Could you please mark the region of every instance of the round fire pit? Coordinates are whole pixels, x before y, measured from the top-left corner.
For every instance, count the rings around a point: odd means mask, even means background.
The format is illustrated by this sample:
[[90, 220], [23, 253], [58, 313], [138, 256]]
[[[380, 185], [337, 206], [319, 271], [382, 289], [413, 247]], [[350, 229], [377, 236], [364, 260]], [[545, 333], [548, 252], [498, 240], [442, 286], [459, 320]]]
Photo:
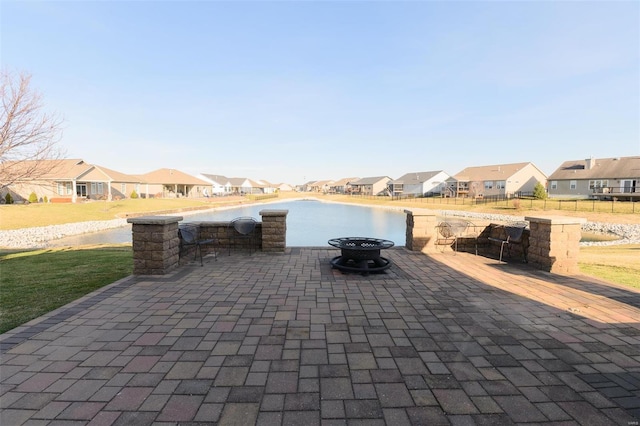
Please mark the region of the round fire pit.
[[331, 266], [343, 271], [352, 272], [359, 272], [364, 274], [381, 272], [389, 268], [393, 264], [388, 260], [380, 255], [382, 249], [386, 249], [394, 246], [394, 242], [387, 240], [364, 237], [345, 237], [341, 238], [335, 238], [328, 241], [328, 245], [341, 249], [341, 256], [334, 257], [331, 261]]

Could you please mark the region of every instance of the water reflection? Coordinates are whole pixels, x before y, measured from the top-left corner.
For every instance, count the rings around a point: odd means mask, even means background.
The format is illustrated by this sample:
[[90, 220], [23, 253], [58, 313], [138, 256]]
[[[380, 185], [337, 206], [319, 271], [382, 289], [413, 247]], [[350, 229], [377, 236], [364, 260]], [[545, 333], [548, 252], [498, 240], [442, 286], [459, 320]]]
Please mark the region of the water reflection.
[[[398, 246], [405, 245], [405, 235], [406, 217], [403, 212], [369, 207], [313, 201], [296, 201], [239, 207], [231, 209], [211, 211], [183, 216], [185, 222], [200, 221], [228, 221], [239, 216], [252, 216], [261, 221], [259, 211], [267, 209], [284, 209], [289, 210], [287, 218], [287, 246], [327, 246], [327, 241], [332, 238], [362, 236], [391, 240]], [[51, 242], [50, 246], [70, 246], [107, 243], [131, 243], [131, 226], [60, 239]]]

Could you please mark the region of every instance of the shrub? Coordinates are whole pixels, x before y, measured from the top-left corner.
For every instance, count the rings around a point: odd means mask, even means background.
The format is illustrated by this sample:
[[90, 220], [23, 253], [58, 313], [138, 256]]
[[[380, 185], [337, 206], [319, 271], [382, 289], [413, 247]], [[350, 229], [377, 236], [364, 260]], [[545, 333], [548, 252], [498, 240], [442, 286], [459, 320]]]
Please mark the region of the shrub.
[[130, 196], [131, 199], [137, 199], [138, 197], [137, 191], [133, 190]]
[[43, 202], [46, 203], [48, 203], [48, 197], [45, 195], [43, 198]]
[[534, 188], [533, 193], [534, 198], [542, 200], [546, 199], [548, 195], [543, 185], [539, 182], [538, 181]]
[[10, 193], [7, 193], [5, 196], [5, 203], [8, 204], [13, 204], [14, 201]]
[[32, 192], [29, 196], [28, 200], [30, 204], [31, 203], [36, 203], [38, 202], [38, 198], [35, 192]]
[[513, 205], [516, 210], [520, 210], [521, 206], [521, 200], [519, 199], [514, 199], [513, 201]]

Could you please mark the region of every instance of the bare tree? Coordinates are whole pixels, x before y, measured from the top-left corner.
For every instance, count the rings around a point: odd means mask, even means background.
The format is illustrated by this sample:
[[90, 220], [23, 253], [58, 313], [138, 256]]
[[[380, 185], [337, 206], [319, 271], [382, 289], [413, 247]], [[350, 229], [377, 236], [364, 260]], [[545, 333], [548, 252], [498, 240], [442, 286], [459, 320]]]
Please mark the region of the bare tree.
[[2, 96], [2, 107], [0, 114], [0, 190], [20, 180], [36, 180], [46, 174], [56, 165], [57, 161], [42, 161], [46, 160], [56, 160], [62, 158], [62, 152], [58, 145], [62, 135], [62, 119], [56, 115], [47, 113], [43, 110], [42, 95], [30, 87], [31, 75], [24, 73], [15, 74], [3, 69], [0, 73]]

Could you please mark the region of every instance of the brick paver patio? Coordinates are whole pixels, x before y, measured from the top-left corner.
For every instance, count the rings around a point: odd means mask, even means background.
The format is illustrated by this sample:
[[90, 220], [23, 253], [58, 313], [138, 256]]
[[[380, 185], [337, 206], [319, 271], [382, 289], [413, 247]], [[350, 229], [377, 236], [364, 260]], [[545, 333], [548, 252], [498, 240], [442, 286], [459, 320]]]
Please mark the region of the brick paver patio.
[[563, 277], [540, 272], [521, 264], [500, 264], [495, 260], [464, 253], [440, 253], [428, 256], [398, 248], [384, 251], [395, 265], [384, 274], [365, 276], [331, 270], [329, 262], [337, 251], [323, 248], [291, 248], [283, 255], [237, 253], [184, 267], [165, 277], [130, 277], [0, 337], [2, 342], [1, 393], [1, 425], [124, 425], [169, 424], [269, 425], [364, 424], [398, 425], [555, 423], [560, 424], [637, 425], [640, 420], [640, 292], [607, 285], [582, 277]]

